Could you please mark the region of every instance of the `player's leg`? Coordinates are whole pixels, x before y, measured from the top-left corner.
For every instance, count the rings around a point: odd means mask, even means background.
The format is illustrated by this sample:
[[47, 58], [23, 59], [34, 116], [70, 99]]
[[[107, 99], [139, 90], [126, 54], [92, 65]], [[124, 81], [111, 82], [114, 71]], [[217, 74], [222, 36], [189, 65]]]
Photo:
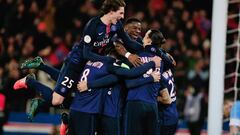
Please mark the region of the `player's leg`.
[[36, 80], [32, 78], [27, 78], [25, 84], [26, 82], [26, 84], [29, 88], [29, 89], [37, 91], [49, 105], [50, 103], [51, 105], [53, 92], [52, 89], [49, 87], [44, 85]]
[[161, 125], [160, 129], [161, 133], [158, 135], [175, 135], [175, 133], [177, 129], [177, 124], [173, 124], [175, 125], [171, 125], [165, 126], [166, 125]]
[[30, 109], [28, 113], [28, 119], [32, 122], [39, 109], [39, 107], [46, 105], [48, 106], [52, 105], [52, 97], [53, 93], [52, 89], [42, 84], [36, 80], [35, 79], [32, 74], [27, 76], [17, 81], [14, 85], [14, 89], [16, 90], [24, 88], [29, 88], [29, 89], [38, 91], [39, 93], [43, 98], [44, 99], [38, 98], [36, 98], [32, 100], [30, 105]]
[[79, 63], [74, 63], [67, 59], [64, 64], [61, 70], [55, 87], [54, 92], [48, 87], [40, 83], [34, 79], [29, 75], [19, 80], [14, 84], [14, 88], [15, 90], [23, 88], [28, 88], [36, 90], [40, 93], [46, 101], [51, 103], [54, 105], [58, 105], [62, 103], [64, 99], [68, 94], [70, 90], [76, 88], [77, 83], [79, 78], [79, 76], [82, 70], [82, 66], [80, 66], [86, 63], [83, 61], [79, 61]]
[[40, 110], [38, 109], [45, 105], [47, 105], [46, 101], [40, 98], [35, 98], [31, 100], [29, 112], [27, 113], [29, 121], [31, 121], [31, 123], [38, 112]]
[[199, 128], [199, 123], [197, 122], [187, 122], [188, 127], [191, 135], [200, 135], [201, 128]]
[[142, 105], [143, 104], [144, 111], [145, 113], [143, 125], [145, 125], [142, 127], [145, 127], [144, 132], [144, 134], [151, 135], [157, 135], [158, 131], [158, 114], [157, 105], [148, 103], [144, 103], [143, 101]]
[[84, 66], [82, 65], [85, 65], [85, 61], [83, 61], [77, 64], [67, 59], [62, 67], [57, 81], [54, 89], [55, 90], [53, 91], [57, 93], [54, 93], [53, 101], [52, 99], [54, 105], [57, 104], [61, 103], [60, 99], [61, 100], [62, 100], [61, 96], [64, 97], [66, 97], [72, 89], [76, 89], [77, 84], [79, 79], [80, 74]]
[[52, 79], [56, 81], [58, 78], [60, 72], [59, 70], [44, 63], [41, 57], [38, 56], [36, 57], [35, 58], [31, 60], [27, 60], [23, 63], [21, 65], [21, 69], [36, 69], [41, 70], [45, 72], [50, 75]]
[[68, 131], [69, 121], [69, 114], [68, 114], [64, 112], [64, 113], [61, 114], [61, 122], [60, 129], [59, 132], [60, 130], [60, 135], [67, 135]]
[[146, 127], [142, 127], [142, 119], [144, 114], [142, 112], [142, 104], [137, 101], [127, 101], [127, 102], [124, 114], [124, 135], [144, 135], [143, 133], [143, 129]]
[[96, 123], [97, 115], [95, 114], [86, 113], [73, 110], [70, 110], [69, 119], [69, 135], [95, 135], [96, 127]]
[[60, 72], [58, 79], [56, 83], [56, 86], [53, 92], [51, 89], [51, 88], [48, 87], [31, 78], [27, 79], [26, 78], [26, 83], [29, 88], [38, 91], [45, 101], [52, 105], [56, 106], [57, 105], [61, 105], [63, 102], [65, 98], [71, 90], [72, 89], [76, 88], [76, 87], [81, 70], [81, 68], [79, 65], [83, 64], [82, 63], [78, 64], [73, 63], [67, 60], [66, 60]]
[[103, 115], [101, 117], [101, 126], [103, 129], [103, 135], [120, 135], [120, 128], [121, 130], [120, 123], [120, 118], [115, 118]]
[[67, 60], [66, 60], [60, 72], [59, 77], [57, 81], [55, 89], [53, 91], [48, 87], [40, 83], [33, 79], [27, 79], [27, 83], [30, 88], [39, 91], [40, 95], [42, 95], [46, 102], [47, 102], [51, 105], [57, 106], [62, 104], [65, 98], [71, 90], [72, 89], [76, 88], [76, 84], [78, 81], [79, 76], [80, 74], [81, 68], [79, 65], [83, 63], [77, 64], [73, 63]]
[[16, 81], [13, 87], [15, 89], [13, 90], [24, 89], [24, 88], [27, 89], [28, 87], [27, 83], [26, 85], [26, 80], [31, 79], [31, 78], [34, 79], [36, 78], [34, 74], [29, 74], [23, 78]]
[[[29, 113], [28, 114], [28, 118], [32, 121], [37, 112], [39, 107], [41, 106], [48, 105], [48, 106], [55, 105], [59, 105], [63, 102], [64, 98], [64, 97], [56, 93], [50, 88], [42, 84], [36, 80], [35, 79], [33, 76], [34, 75], [27, 75], [27, 76], [17, 81], [14, 85], [14, 89], [16, 90], [24, 88], [27, 88], [38, 91], [39, 93], [43, 98], [43, 100], [39, 99], [36, 99], [32, 100]], [[54, 98], [54, 103], [53, 101]]]

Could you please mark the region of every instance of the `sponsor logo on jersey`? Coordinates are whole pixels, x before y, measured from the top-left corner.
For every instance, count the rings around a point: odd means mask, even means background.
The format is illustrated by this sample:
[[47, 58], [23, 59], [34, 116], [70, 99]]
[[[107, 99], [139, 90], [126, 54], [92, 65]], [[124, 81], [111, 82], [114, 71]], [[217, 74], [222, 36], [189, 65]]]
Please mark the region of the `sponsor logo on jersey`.
[[99, 35], [99, 36], [103, 34], [103, 32], [97, 34]]
[[93, 46], [96, 47], [101, 47], [99, 46], [103, 47], [107, 45], [110, 41], [110, 39], [109, 38], [105, 38], [101, 41], [98, 41], [94, 42]]

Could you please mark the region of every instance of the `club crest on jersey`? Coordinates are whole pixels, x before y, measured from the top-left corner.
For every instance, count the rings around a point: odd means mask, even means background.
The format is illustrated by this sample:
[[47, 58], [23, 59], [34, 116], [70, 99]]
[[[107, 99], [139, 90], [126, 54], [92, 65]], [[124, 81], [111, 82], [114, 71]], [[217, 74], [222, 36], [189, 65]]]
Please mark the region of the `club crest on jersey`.
[[63, 87], [59, 90], [63, 93], [67, 92], [66, 91], [66, 88]]
[[111, 31], [116, 31], [117, 30], [117, 26], [116, 25], [112, 25], [111, 27]]
[[84, 42], [86, 43], [90, 43], [91, 41], [91, 37], [89, 35], [85, 35], [84, 38]]
[[151, 47], [151, 51], [154, 52], [156, 52], [156, 49], [153, 47]]

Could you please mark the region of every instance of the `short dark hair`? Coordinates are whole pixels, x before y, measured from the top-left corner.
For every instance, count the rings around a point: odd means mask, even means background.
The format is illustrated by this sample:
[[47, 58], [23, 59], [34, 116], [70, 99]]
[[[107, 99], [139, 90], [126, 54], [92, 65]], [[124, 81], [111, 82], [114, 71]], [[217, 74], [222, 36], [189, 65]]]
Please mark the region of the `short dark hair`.
[[105, 0], [103, 3], [102, 7], [101, 8], [102, 13], [105, 14], [109, 13], [111, 11], [115, 11], [119, 10], [120, 7], [125, 7], [126, 5], [124, 1], [125, 0]]
[[166, 42], [166, 40], [162, 33], [163, 32], [159, 32], [161, 31], [155, 29], [151, 29], [150, 34], [149, 32], [149, 37], [152, 41], [152, 45], [153, 44], [160, 46]]
[[124, 25], [127, 25], [131, 23], [141, 23], [141, 21], [139, 19], [135, 18], [129, 18], [125, 21]]

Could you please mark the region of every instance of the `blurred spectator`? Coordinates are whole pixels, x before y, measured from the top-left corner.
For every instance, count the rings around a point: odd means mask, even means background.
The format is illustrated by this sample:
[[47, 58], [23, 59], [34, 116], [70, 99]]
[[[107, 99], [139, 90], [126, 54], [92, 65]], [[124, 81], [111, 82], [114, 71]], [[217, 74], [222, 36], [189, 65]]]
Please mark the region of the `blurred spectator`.
[[45, 15], [43, 15], [44, 17], [44, 21], [46, 25], [46, 32], [49, 37], [52, 37], [53, 36], [53, 32], [55, 28], [55, 19], [54, 21], [55, 15], [55, 10], [56, 10], [54, 6], [53, 0], [48, 0], [46, 4], [46, 6], [44, 12]]
[[0, 66], [0, 93], [3, 89], [4, 79], [3, 81], [4, 77], [4, 68]]
[[3, 41], [3, 39], [0, 35], [0, 59], [2, 66], [4, 64], [3, 61], [3, 57], [5, 49]]
[[150, 15], [153, 17], [157, 15], [157, 13], [161, 12], [161, 10], [162, 12], [165, 7], [165, 5], [164, 0], [150, 0], [149, 5]]
[[3, 126], [6, 122], [6, 117], [7, 119], [6, 112], [6, 108], [5, 107], [6, 103], [6, 99], [5, 95], [0, 92], [0, 135], [4, 134], [3, 133]]
[[[66, 44], [70, 44], [65, 42], [69, 42], [72, 42], [70, 41], [63, 42], [65, 41], [62, 41], [61, 38], [56, 36], [56, 38], [55, 36], [53, 40], [55, 47], [55, 48], [52, 52], [47, 58], [47, 60], [49, 63], [50, 64], [56, 67], [61, 67], [61, 63], [62, 63], [64, 59], [67, 55], [69, 51], [69, 49]], [[71, 34], [69, 35], [70, 34], [66, 35], [66, 40], [72, 40], [68, 38], [71, 38]]]
[[188, 76], [188, 80], [194, 87], [199, 88], [207, 88], [207, 85], [206, 85], [208, 81], [209, 75], [208, 70], [205, 71], [204, 68], [205, 64], [203, 59], [199, 59], [199, 61], [198, 59], [195, 65], [195, 68], [190, 70], [189, 69]]
[[234, 102], [231, 109], [230, 116], [230, 124], [229, 122], [230, 128], [230, 135], [236, 135], [240, 134], [240, 101], [238, 100], [236, 101], [234, 101]]
[[34, 54], [34, 48], [35, 50], [34, 45], [34, 37], [32, 36], [28, 36], [25, 41], [22, 47], [21, 52], [21, 56], [23, 60], [31, 58]]
[[203, 113], [205, 104], [203, 102], [203, 93], [201, 92], [196, 91], [196, 89], [191, 86], [189, 86], [186, 91], [185, 93], [186, 97], [186, 101], [184, 109], [184, 115], [187, 122], [188, 127], [190, 131], [191, 135], [199, 135], [201, 134], [201, 130], [204, 123], [204, 115]]
[[[228, 135], [238, 135], [240, 132], [240, 101], [238, 100], [235, 101], [231, 98], [226, 98], [224, 101], [223, 115], [224, 119], [230, 119], [229, 125], [230, 127], [230, 134]], [[240, 93], [239, 95], [238, 93], [238, 99], [239, 97]]]
[[225, 99], [224, 101], [223, 114], [224, 119], [231, 117], [230, 116], [230, 112], [233, 104], [233, 100], [231, 99]]

